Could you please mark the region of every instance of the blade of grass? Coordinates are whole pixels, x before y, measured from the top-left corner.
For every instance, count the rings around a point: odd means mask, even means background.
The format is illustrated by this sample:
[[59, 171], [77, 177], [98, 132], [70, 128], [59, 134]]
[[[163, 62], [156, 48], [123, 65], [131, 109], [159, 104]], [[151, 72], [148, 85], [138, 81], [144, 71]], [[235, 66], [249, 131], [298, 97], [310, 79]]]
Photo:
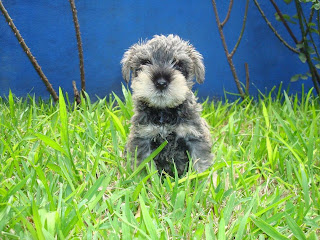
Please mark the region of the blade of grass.
[[269, 236], [276, 240], [287, 240], [290, 239], [280, 233], [272, 226], [261, 219], [252, 215], [250, 218], [256, 226]]
[[38, 210], [37, 206], [34, 200], [32, 203], [32, 207], [33, 219], [36, 229], [37, 235], [39, 240], [45, 240], [45, 238], [42, 230], [42, 226]]
[[151, 161], [154, 157], [158, 155], [161, 150], [166, 146], [168, 142], [166, 141], [165, 141], [154, 151], [144, 160], [142, 162], [137, 168], [127, 179], [128, 180], [132, 179], [135, 175], [136, 175], [144, 168], [147, 163]]
[[147, 228], [147, 230], [151, 236], [152, 239], [154, 240], [159, 239], [152, 219], [150, 215], [143, 199], [140, 195], [139, 197], [139, 201], [141, 209], [143, 219], [145, 224]]
[[306, 237], [300, 227], [289, 215], [285, 215], [286, 221], [288, 225], [288, 226], [292, 232], [295, 237], [299, 240], [306, 240]]
[[60, 152], [66, 156], [68, 156], [68, 154], [66, 150], [62, 147], [55, 141], [45, 135], [38, 133], [36, 133], [35, 136], [45, 143], [47, 145], [56, 150]]

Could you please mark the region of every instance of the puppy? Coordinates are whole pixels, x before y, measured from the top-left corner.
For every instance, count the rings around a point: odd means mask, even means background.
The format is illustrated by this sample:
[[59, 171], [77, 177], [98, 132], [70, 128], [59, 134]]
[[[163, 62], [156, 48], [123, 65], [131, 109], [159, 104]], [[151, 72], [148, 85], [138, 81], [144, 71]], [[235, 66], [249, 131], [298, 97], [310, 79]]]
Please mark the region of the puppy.
[[159, 171], [164, 171], [171, 175], [174, 175], [174, 163], [180, 177], [188, 169], [189, 156], [192, 160], [193, 168], [199, 172], [203, 172], [212, 164], [213, 158], [211, 153], [212, 141], [208, 125], [204, 119], [200, 116], [202, 109], [192, 91], [195, 78], [198, 83], [204, 83], [205, 70], [202, 56], [192, 45], [175, 35], [155, 35], [150, 41], [136, 43], [126, 51], [121, 61], [123, 77], [127, 83], [132, 79], [132, 96], [134, 104], [134, 114], [131, 120], [132, 124], [126, 148], [133, 158], [136, 154], [138, 165], [164, 142], [168, 142], [162, 151], [153, 159]]

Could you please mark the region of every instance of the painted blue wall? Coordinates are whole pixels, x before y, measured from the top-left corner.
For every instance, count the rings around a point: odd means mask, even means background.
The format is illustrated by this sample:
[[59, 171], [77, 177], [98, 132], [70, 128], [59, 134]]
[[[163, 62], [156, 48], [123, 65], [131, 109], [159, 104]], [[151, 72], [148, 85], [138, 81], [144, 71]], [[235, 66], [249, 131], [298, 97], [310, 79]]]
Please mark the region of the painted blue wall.
[[[238, 93], [224, 53], [216, 24], [211, 1], [187, 0], [151, 0], [147, 1], [135, 0], [76, 0], [78, 15], [82, 37], [84, 50], [87, 91], [90, 95], [102, 97], [113, 91], [120, 94], [122, 78], [119, 63], [125, 50], [140, 39], [150, 39], [153, 35], [174, 33], [191, 42], [204, 57], [206, 68], [206, 79], [204, 84], [195, 86], [201, 97], [220, 97], [224, 95], [224, 91]], [[38, 0], [2, 0], [4, 4], [26, 42], [53, 86], [57, 92], [59, 86], [72, 94], [72, 80], [76, 80], [79, 89], [80, 83], [79, 62], [75, 34], [69, 2], [65, 0], [44, 1]], [[257, 95], [258, 89], [264, 92], [269, 90], [283, 82], [286, 88], [290, 83], [291, 75], [308, 72], [306, 66], [300, 62], [297, 56], [284, 47], [268, 28], [251, 0], [250, 2], [247, 26], [243, 39], [234, 57], [234, 61], [241, 81], [245, 80], [244, 62], [248, 62], [250, 71], [250, 94]], [[28, 93], [34, 93], [38, 96], [48, 97], [47, 91], [1, 14], [0, 19], [0, 95], [7, 95], [10, 88], [18, 96], [24, 96]], [[236, 41], [241, 27], [245, 1], [235, 1], [231, 17], [224, 30], [230, 50]], [[217, 1], [221, 20], [225, 17], [229, 1]], [[268, 1], [260, 1], [263, 8], [272, 21], [274, 10]], [[292, 44], [281, 23], [273, 21], [274, 25], [285, 38]], [[291, 91], [300, 91], [302, 82], [291, 83]], [[290, 13], [290, 8], [284, 4], [279, 4], [284, 12]], [[303, 82], [308, 89], [312, 86], [311, 80]]]

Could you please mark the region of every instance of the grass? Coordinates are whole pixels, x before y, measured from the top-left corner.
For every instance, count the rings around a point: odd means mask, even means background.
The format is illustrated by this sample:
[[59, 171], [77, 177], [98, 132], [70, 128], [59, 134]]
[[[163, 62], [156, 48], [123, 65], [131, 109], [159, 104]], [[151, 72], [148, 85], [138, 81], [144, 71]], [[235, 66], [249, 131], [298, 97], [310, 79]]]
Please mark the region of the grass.
[[[130, 92], [123, 90], [125, 101], [115, 95], [92, 103], [89, 98], [78, 107], [71, 105], [67, 97], [61, 98], [56, 105], [49, 101], [35, 100], [34, 96], [27, 99], [16, 98], [10, 93], [7, 99], [0, 98], [0, 239], [220, 239], [319, 239], [320, 233], [320, 128], [320, 101], [309, 92], [300, 98], [279, 92], [274, 99], [271, 95], [261, 96], [258, 100], [248, 99], [242, 102], [205, 102], [203, 115], [211, 126], [213, 142], [214, 164], [208, 171], [198, 175], [190, 172], [180, 179], [158, 174], [153, 165], [144, 164], [153, 158], [147, 158], [142, 166], [134, 171], [130, 169], [131, 162], [129, 156], [122, 156], [130, 125], [129, 121], [133, 110]], [[165, 142], [158, 150], [165, 146]]]

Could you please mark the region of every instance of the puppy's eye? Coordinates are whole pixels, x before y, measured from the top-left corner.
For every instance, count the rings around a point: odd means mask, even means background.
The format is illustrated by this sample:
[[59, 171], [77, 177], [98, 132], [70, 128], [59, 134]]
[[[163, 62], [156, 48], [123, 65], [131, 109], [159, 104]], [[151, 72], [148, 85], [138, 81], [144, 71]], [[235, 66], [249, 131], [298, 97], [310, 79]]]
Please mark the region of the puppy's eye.
[[177, 70], [181, 70], [183, 67], [183, 62], [176, 59], [173, 61], [173, 65]]
[[142, 59], [140, 62], [141, 65], [151, 65], [152, 64], [150, 60], [146, 59]]

